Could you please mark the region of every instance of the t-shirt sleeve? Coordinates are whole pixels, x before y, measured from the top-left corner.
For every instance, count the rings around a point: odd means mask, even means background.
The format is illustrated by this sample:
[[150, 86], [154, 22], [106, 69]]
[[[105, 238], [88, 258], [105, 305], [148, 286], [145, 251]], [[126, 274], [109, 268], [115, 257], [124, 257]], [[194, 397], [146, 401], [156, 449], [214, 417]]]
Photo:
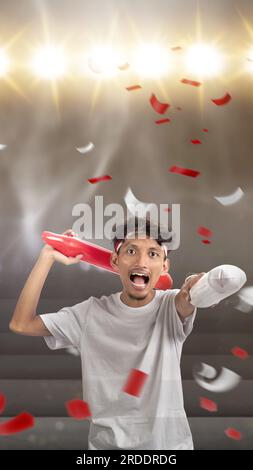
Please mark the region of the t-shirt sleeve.
[[86, 324], [91, 301], [91, 297], [90, 299], [70, 307], [65, 307], [54, 313], [41, 314], [40, 316], [46, 327], [48, 329], [52, 336], [43, 336], [48, 347], [53, 350], [73, 346], [80, 350], [82, 331]]
[[176, 308], [175, 302], [175, 298], [180, 289], [173, 289], [170, 293], [168, 303], [169, 301], [168, 315], [169, 313], [169, 327], [172, 332], [175, 339], [183, 343], [187, 337], [191, 332], [193, 328], [194, 321], [196, 316], [197, 308], [194, 309], [193, 313], [182, 321], [180, 318]]

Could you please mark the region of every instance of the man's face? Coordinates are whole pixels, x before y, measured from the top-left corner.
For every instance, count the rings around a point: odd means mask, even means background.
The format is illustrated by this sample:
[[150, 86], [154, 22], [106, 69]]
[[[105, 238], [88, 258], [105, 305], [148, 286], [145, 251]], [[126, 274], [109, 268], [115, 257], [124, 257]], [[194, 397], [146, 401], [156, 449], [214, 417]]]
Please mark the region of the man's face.
[[137, 238], [125, 240], [125, 241], [120, 248], [119, 254], [113, 253], [111, 261], [114, 268], [119, 272], [125, 293], [131, 298], [138, 300], [144, 299], [148, 296], [152, 295], [155, 286], [161, 274], [168, 272], [169, 264], [167, 259], [164, 259], [164, 250], [153, 238]]

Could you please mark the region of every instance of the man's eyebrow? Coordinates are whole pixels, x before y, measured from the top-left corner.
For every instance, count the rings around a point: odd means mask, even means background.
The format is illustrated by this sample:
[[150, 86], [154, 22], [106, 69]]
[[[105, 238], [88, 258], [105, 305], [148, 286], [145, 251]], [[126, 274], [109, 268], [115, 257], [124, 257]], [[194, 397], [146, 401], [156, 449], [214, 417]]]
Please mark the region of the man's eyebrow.
[[[159, 251], [159, 247], [161, 250], [163, 249], [159, 246], [151, 246], [153, 247], [149, 247], [148, 250], [154, 250]], [[129, 246], [139, 249], [139, 246], [135, 244], [131, 243], [129, 243], [124, 247], [129, 247]]]

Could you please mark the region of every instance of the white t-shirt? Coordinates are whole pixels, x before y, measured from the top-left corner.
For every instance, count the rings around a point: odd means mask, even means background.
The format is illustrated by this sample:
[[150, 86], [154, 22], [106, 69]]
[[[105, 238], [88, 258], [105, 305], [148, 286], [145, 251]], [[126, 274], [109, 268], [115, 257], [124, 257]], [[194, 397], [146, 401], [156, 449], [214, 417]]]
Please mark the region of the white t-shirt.
[[[55, 313], [39, 315], [53, 336], [44, 336], [45, 340], [50, 350], [74, 346], [80, 351], [82, 366], [83, 400], [88, 403], [91, 413], [88, 441], [88, 449], [96, 450], [105, 449], [153, 449], [164, 450], [193, 449], [192, 437], [184, 408], [180, 366], [180, 360], [183, 342], [192, 330], [196, 309], [182, 324], [175, 307], [175, 296], [179, 289], [164, 291], [156, 290], [155, 295], [151, 302], [144, 306], [136, 308], [125, 305], [120, 298], [120, 292], [99, 298], [92, 297], [71, 307], [66, 307]], [[122, 390], [132, 369], [137, 369], [146, 373], [148, 377], [139, 396], [130, 395]]]

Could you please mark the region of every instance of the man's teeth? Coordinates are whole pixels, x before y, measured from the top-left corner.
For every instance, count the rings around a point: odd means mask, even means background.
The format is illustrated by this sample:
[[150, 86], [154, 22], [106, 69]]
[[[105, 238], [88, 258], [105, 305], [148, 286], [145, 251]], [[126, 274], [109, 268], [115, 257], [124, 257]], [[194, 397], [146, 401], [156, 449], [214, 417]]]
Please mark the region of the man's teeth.
[[[148, 284], [149, 280], [149, 276], [143, 273], [133, 272], [130, 275], [130, 279], [132, 283], [136, 286], [141, 287], [141, 286], [144, 287]], [[139, 279], [137, 282], [137, 278]], [[142, 281], [139, 280], [142, 279]]]
[[133, 272], [132, 274], [131, 272], [131, 275], [135, 275], [140, 276], [149, 277], [145, 274], [141, 273], [137, 273]]

